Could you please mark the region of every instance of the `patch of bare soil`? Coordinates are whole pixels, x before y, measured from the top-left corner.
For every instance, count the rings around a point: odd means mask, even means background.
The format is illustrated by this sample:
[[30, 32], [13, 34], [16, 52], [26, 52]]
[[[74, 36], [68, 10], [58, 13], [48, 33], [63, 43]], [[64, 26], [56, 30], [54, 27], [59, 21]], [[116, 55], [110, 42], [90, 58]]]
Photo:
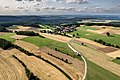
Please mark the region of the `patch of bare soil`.
[[13, 35], [15, 36], [11, 36], [11, 38], [18, 39], [22, 39], [27, 37], [29, 36], [19, 35]]
[[98, 48], [98, 50], [100, 50], [106, 53], [114, 52], [115, 51], [119, 50], [119, 49], [112, 47], [107, 47], [103, 48]]
[[111, 52], [107, 54], [109, 56], [114, 58], [119, 57], [120, 57], [120, 50], [116, 50], [118, 51]]
[[1, 36], [7, 33], [8, 32], [0, 32], [0, 36]]

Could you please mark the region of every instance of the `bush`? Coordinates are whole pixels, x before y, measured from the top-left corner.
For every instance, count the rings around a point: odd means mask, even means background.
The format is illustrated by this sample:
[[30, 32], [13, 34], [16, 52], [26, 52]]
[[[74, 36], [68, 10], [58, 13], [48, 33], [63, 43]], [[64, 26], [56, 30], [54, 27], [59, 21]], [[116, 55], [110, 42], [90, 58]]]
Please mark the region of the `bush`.
[[116, 57], [116, 59], [120, 59], [120, 57]]
[[11, 47], [12, 47], [12, 43], [11, 42], [4, 39], [0, 38], [0, 48], [4, 49], [5, 50]]

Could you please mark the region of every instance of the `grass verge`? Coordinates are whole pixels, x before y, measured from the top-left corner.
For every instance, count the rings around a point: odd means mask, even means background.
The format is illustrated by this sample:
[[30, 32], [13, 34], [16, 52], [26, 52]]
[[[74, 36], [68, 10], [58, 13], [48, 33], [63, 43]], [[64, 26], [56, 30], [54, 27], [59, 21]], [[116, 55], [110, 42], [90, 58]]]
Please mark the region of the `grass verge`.
[[115, 59], [112, 61], [118, 64], [120, 64], [120, 59]]
[[120, 80], [120, 77], [112, 73], [97, 65], [88, 60], [87, 59], [88, 68], [88, 72], [85, 80]]

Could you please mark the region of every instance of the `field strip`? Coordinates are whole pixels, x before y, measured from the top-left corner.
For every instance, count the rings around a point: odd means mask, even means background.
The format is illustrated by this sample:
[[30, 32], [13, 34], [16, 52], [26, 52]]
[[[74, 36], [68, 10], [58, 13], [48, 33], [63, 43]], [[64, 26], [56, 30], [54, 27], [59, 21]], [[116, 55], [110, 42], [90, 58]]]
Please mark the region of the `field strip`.
[[23, 48], [28, 51], [33, 53], [39, 49], [40, 48], [35, 45], [24, 41], [18, 40], [14, 43], [17, 45]]
[[96, 64], [111, 72], [119, 76], [120, 76], [120, 65], [113, 62], [112, 62], [110, 57], [102, 53], [89, 48], [75, 43], [70, 42], [72, 43], [70, 43], [72, 46], [73, 47], [78, 51], [82, 53], [82, 55], [84, 55], [87, 59]]
[[[28, 56], [21, 52], [22, 53], [16, 54], [14, 55], [21, 60], [27, 65], [28, 69], [30, 69], [30, 71], [34, 73], [34, 75], [38, 77], [42, 80], [68, 80], [68, 78], [58, 70], [54, 67], [47, 63], [42, 60], [39, 59], [33, 56]], [[11, 51], [15, 53], [17, 51], [15, 50], [13, 51]]]
[[70, 38], [64, 36], [51, 34], [41, 33], [39, 34], [47, 38], [48, 38], [62, 42], [68, 43], [67, 42], [72, 38]]
[[[62, 53], [54, 50], [47, 47], [41, 47], [40, 50], [40, 52], [43, 52], [47, 54], [48, 56], [48, 53], [60, 58], [60, 59], [64, 59], [64, 60], [67, 59], [70, 64], [68, 64], [74, 67], [82, 73], [84, 73], [84, 62], [72, 57]], [[50, 54], [50, 56], [51, 56], [51, 55]], [[65, 61], [63, 61], [63, 62], [64, 62]]]
[[107, 47], [103, 45], [95, 42], [91, 40], [83, 38], [79, 38], [81, 39], [74, 39], [80, 41], [81, 42], [93, 45], [97, 47], [103, 48]]
[[38, 55], [44, 56], [43, 57], [51, 62], [56, 65], [64, 71], [74, 80], [78, 80], [79, 76], [80, 78], [84, 75], [72, 66], [71, 65], [64, 62], [60, 60], [50, 56], [51, 55], [47, 55], [46, 53], [41, 52], [41, 54], [38, 53]]

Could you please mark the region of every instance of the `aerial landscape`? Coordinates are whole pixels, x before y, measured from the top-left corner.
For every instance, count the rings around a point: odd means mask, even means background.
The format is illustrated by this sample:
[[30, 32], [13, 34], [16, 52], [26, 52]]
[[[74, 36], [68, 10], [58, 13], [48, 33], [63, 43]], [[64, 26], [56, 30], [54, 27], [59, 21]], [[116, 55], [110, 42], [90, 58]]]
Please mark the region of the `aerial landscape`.
[[120, 80], [120, 0], [114, 1], [116, 0], [58, 0], [0, 0], [0, 80]]

